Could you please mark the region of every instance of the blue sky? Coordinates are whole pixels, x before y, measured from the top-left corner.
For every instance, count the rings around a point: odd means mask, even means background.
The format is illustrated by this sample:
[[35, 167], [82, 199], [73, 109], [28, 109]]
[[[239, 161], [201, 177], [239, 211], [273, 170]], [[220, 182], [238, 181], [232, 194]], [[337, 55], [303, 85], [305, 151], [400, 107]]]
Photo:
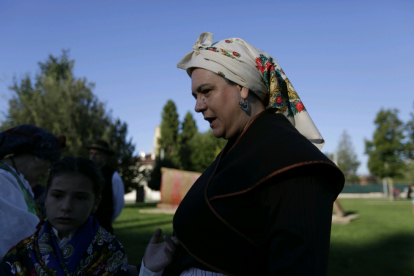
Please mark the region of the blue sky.
[[160, 122], [162, 108], [169, 98], [175, 101], [181, 120], [187, 111], [192, 111], [200, 131], [208, 131], [208, 123], [203, 120], [201, 115], [194, 112], [194, 100], [191, 95], [189, 78], [184, 71], [176, 68], [176, 64], [191, 48], [200, 33], [207, 31], [213, 33], [216, 41], [232, 37], [239, 37], [273, 55], [288, 76], [304, 103], [316, 125], [326, 140], [323, 152], [334, 152], [342, 132], [346, 130], [350, 135], [358, 157], [362, 163], [358, 173], [367, 173], [367, 157], [364, 153], [364, 139], [371, 139], [374, 131], [373, 121], [380, 108], [398, 108], [401, 121], [407, 121], [414, 105], [414, 0], [374, 1], [294, 1], [102, 1], [16, 1], [6, 0], [0, 2], [0, 110], [5, 112], [10, 94], [8, 90], [15, 75], [18, 79], [28, 72], [33, 76], [38, 72], [38, 62], [46, 60], [49, 53], [58, 57], [63, 49], [70, 49], [70, 57], [75, 60], [75, 74], [97, 84], [93, 92], [112, 110], [112, 114], [128, 124], [129, 134], [136, 146], [137, 151], [149, 152], [153, 147], [153, 136], [155, 128]]

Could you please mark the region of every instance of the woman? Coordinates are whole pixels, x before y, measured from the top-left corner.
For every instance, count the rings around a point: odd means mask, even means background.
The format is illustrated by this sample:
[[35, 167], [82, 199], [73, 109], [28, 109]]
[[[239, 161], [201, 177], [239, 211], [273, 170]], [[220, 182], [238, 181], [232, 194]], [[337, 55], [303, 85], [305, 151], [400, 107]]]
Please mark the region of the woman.
[[209, 122], [215, 136], [227, 139], [228, 143], [218, 157], [193, 185], [178, 208], [173, 221], [174, 232], [181, 245], [173, 261], [164, 271], [165, 275], [326, 275], [333, 203], [343, 186], [344, 178], [339, 169], [319, 150], [324, 142], [295, 90], [279, 65], [270, 55], [237, 38], [226, 39], [213, 44], [212, 33], [202, 33], [191, 51], [178, 63], [178, 67], [186, 70], [192, 81], [192, 94], [196, 100], [195, 111], [203, 114], [205, 120]]
[[41, 128], [31, 125], [21, 125], [0, 133], [0, 234], [0, 260], [5, 255], [8, 249], [24, 238], [32, 234], [36, 229], [39, 220], [37, 213], [32, 191], [29, 183], [35, 183], [48, 171], [51, 164], [60, 159], [62, 150], [65, 146], [65, 139], [63, 136], [58, 138], [53, 134]]
[[99, 169], [92, 161], [79, 157], [67, 157], [57, 162], [52, 168], [47, 184], [46, 199], [46, 210], [47, 220], [39, 224], [35, 233], [24, 239], [15, 246], [11, 248], [0, 263], [0, 269], [1, 275], [101, 275], [130, 275], [126, 255], [122, 245], [116, 240], [114, 236], [104, 230], [91, 215], [97, 208], [100, 200], [103, 180]]

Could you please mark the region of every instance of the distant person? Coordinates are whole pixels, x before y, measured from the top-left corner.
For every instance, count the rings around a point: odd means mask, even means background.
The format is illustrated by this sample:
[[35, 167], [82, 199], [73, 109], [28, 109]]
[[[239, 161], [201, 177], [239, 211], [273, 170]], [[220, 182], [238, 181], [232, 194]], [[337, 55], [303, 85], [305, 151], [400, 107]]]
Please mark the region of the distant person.
[[65, 139], [63, 136], [59, 138], [47, 131], [33, 125], [21, 125], [0, 133], [0, 260], [5, 254], [9, 248], [21, 240], [34, 232], [39, 221], [33, 192], [29, 183], [34, 183], [47, 173], [52, 164], [60, 159], [62, 150], [65, 146]]
[[413, 190], [412, 188], [414, 185], [409, 185], [406, 189], [407, 195], [406, 193], [406, 198], [409, 199], [413, 198], [412, 197], [411, 192], [412, 194]]
[[32, 234], [10, 249], [0, 263], [0, 275], [4, 276], [13, 275], [124, 275], [130, 275], [126, 253], [122, 245], [117, 241], [115, 237], [103, 229], [91, 215], [96, 210], [99, 203], [103, 180], [99, 168], [90, 160], [80, 157], [66, 157], [56, 163], [51, 169], [49, 178], [47, 182], [46, 205], [47, 220], [43, 223], [38, 225], [37, 230], [32, 228]]
[[99, 224], [109, 232], [113, 234], [114, 233], [112, 224], [114, 221], [120, 214], [125, 204], [124, 197], [125, 192], [124, 185], [120, 176], [116, 170], [107, 164], [108, 158], [114, 154], [114, 152], [106, 141], [99, 139], [86, 149], [89, 149], [89, 159], [95, 162], [95, 163], [100, 169], [105, 181], [102, 193], [102, 199], [94, 215], [94, 217], [98, 220]]

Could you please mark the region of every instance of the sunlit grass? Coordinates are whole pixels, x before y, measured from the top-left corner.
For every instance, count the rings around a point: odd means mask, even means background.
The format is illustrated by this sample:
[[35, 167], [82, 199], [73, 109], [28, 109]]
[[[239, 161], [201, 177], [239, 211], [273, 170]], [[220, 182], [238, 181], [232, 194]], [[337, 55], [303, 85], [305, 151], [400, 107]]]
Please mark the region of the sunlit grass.
[[347, 212], [353, 212], [359, 214], [361, 217], [347, 225], [333, 225], [331, 233], [331, 245], [328, 275], [414, 275], [414, 217], [412, 213], [412, 209], [411, 202], [407, 200], [402, 200], [390, 202], [388, 199], [341, 199], [341, 203]]
[[[385, 199], [340, 199], [345, 211], [359, 214], [361, 217], [347, 225], [332, 225], [331, 245], [328, 275], [362, 276], [375, 275], [414, 275], [414, 218], [410, 200], [400, 200], [391, 202]], [[132, 204], [125, 207], [121, 215], [114, 224], [115, 234], [124, 246], [131, 264], [136, 264], [140, 263], [147, 245], [153, 233], [157, 227], [161, 228], [165, 234], [172, 235], [172, 221], [173, 215], [140, 213], [139, 210], [145, 208], [155, 208], [155, 204]]]

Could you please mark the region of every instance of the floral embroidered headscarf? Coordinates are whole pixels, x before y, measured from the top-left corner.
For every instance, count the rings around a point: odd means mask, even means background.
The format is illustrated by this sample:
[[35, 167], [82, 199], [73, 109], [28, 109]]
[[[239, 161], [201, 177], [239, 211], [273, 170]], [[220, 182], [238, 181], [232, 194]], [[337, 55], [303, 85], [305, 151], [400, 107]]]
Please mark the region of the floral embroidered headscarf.
[[324, 140], [313, 122], [297, 93], [282, 69], [274, 58], [269, 54], [253, 46], [239, 38], [230, 38], [213, 43], [213, 34], [206, 32], [199, 36], [194, 46], [192, 51], [185, 55], [177, 65], [177, 67], [186, 70], [190, 77], [193, 68], [201, 68], [209, 70], [235, 83], [247, 88], [258, 96], [267, 105], [266, 108], [285, 115], [298, 131], [312, 142], [316, 146], [320, 149], [324, 146]]

